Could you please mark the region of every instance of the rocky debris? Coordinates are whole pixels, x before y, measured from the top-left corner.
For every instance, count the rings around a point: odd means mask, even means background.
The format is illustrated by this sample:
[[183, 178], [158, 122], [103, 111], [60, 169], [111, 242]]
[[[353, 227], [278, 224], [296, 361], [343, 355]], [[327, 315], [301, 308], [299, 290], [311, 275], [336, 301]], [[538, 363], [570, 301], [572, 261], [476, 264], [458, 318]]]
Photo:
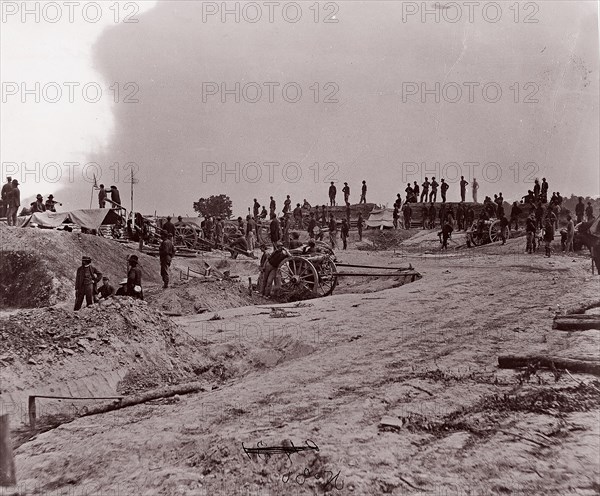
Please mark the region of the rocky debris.
[[2, 353], [0, 364], [10, 362], [16, 357], [33, 365], [40, 361], [33, 358], [43, 353], [51, 358], [58, 358], [79, 353], [94, 353], [101, 354], [115, 339], [139, 341], [150, 334], [158, 333], [169, 342], [175, 342], [175, 326], [170, 319], [148, 306], [146, 302], [126, 297], [116, 297], [89, 307], [84, 307], [78, 312], [56, 307], [51, 307], [39, 309], [23, 310], [0, 319], [0, 346]]

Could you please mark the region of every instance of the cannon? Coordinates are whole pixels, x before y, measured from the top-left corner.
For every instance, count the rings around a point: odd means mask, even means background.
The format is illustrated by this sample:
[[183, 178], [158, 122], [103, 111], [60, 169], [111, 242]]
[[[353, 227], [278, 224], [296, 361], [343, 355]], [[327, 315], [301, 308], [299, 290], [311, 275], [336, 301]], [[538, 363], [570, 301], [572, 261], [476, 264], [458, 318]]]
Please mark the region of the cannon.
[[[303, 254], [291, 249], [292, 255], [283, 260], [278, 267], [281, 289], [284, 293], [293, 294], [303, 294], [310, 297], [322, 297], [331, 295], [338, 284], [338, 278], [343, 277], [401, 277], [406, 282], [412, 282], [422, 276], [410, 265], [406, 267], [358, 265], [338, 262], [330, 247], [325, 245], [320, 253]], [[337, 267], [347, 267], [369, 270], [366, 272], [340, 272]], [[321, 247], [317, 246], [318, 252]]]
[[[492, 218], [492, 219], [483, 221], [479, 220], [475, 221], [467, 231], [467, 247], [476, 246], [480, 246], [501, 240], [501, 228], [499, 219]], [[510, 236], [510, 231], [508, 229], [506, 235], [507, 240]]]

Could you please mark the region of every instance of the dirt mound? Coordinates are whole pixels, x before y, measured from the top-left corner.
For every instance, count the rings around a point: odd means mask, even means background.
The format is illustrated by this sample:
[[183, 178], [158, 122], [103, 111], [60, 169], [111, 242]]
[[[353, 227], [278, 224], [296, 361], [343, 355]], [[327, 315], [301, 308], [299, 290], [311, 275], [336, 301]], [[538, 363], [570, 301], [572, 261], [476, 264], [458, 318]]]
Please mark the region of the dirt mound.
[[2, 249], [0, 253], [0, 308], [32, 308], [48, 306], [74, 298], [74, 285], [76, 270], [81, 264], [81, 256], [86, 255], [92, 258], [94, 267], [109, 277], [113, 286], [126, 275], [127, 269], [126, 258], [134, 252], [138, 255], [144, 283], [160, 283], [159, 261], [153, 257], [137, 252], [135, 245], [121, 243], [98, 236], [60, 231], [31, 228], [11, 228], [0, 224], [0, 237]]
[[416, 229], [386, 229], [382, 230], [376, 229], [378, 230], [369, 230], [364, 233], [363, 237], [371, 242], [373, 246], [367, 245], [362, 245], [358, 246], [358, 250], [373, 250], [377, 251], [382, 250], [390, 250], [401, 246], [402, 242], [415, 234]]
[[227, 280], [206, 282], [195, 278], [181, 281], [177, 281], [165, 290], [161, 288], [153, 288], [146, 291], [144, 296], [150, 305], [161, 310], [172, 314], [191, 315], [201, 313], [264, 303], [266, 300], [256, 293], [249, 294], [247, 282], [236, 280]]

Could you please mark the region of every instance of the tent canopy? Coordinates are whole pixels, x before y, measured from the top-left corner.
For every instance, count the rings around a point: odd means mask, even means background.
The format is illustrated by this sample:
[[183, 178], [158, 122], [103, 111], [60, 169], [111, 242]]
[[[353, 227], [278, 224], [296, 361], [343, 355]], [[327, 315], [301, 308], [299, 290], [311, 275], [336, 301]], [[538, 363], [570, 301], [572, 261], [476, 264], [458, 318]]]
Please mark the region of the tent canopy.
[[27, 227], [31, 224], [34, 223], [43, 228], [55, 228], [64, 223], [73, 223], [90, 230], [94, 229], [98, 230], [101, 225], [106, 225], [117, 224], [121, 218], [113, 209], [84, 209], [67, 212], [37, 212], [26, 217], [20, 218], [24, 220], [18, 224], [22, 227]]
[[373, 228], [385, 227], [392, 228], [393, 226], [393, 209], [386, 208], [382, 209], [373, 209], [369, 217], [366, 221], [366, 226]]

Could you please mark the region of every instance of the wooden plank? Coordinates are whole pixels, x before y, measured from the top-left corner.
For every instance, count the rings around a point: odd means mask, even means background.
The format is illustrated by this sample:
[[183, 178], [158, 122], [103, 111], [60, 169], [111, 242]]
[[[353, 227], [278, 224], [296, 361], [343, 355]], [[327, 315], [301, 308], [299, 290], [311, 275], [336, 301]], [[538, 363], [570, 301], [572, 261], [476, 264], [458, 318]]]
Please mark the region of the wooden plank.
[[600, 318], [597, 317], [593, 319], [576, 319], [568, 317], [562, 317], [554, 319], [553, 327], [554, 329], [566, 331], [580, 331], [592, 329], [596, 329], [600, 330]]
[[498, 357], [498, 363], [500, 368], [520, 368], [538, 364], [541, 368], [558, 369], [567, 369], [572, 372], [587, 373], [600, 376], [600, 361], [589, 361], [576, 359], [572, 359], [550, 356], [537, 355], [525, 356], [518, 356], [508, 355]]
[[410, 270], [414, 270], [414, 269], [411, 264], [407, 267], [397, 267], [383, 266], [379, 266], [361, 265], [353, 264], [337, 263], [336, 261], [336, 266], [339, 267], [365, 268], [380, 269], [394, 270], [403, 271]]

